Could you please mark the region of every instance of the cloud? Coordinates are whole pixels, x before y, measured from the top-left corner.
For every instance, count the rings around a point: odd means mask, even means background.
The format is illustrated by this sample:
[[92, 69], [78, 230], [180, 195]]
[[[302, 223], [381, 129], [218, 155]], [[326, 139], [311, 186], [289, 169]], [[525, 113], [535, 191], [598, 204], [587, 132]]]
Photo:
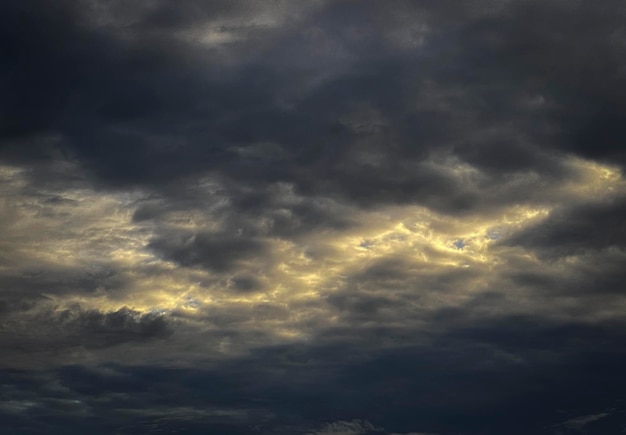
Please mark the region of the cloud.
[[599, 413], [585, 416], [577, 417], [569, 420], [563, 423], [563, 425], [568, 427], [568, 428], [580, 430], [586, 425], [593, 422], [601, 419], [611, 414], [608, 413]]
[[582, 254], [614, 248], [622, 248], [626, 240], [621, 219], [626, 209], [626, 203], [623, 198], [618, 197], [605, 201], [591, 201], [586, 203], [573, 205], [554, 212], [546, 221], [524, 231], [513, 238], [507, 243], [529, 246], [541, 251], [546, 255], [563, 257]]
[[352, 420], [354, 421], [341, 421], [330, 423], [316, 431], [309, 434], [313, 435], [352, 435], [373, 434], [380, 431], [375, 428], [372, 424], [366, 421]]
[[624, 180], [624, 9], [620, 2], [552, 1], [395, 2], [392, 8], [375, 1], [186, 2], [95, 0], [77, 2], [28, 0], [0, 5], [0, 35], [9, 47], [0, 64], [0, 317], [1, 365], [7, 369], [0, 391], [0, 421], [16, 433], [126, 433], [160, 431], [187, 433], [428, 433], [438, 434], [543, 433], [581, 429], [600, 432], [621, 421], [619, 413], [596, 410], [617, 408], [623, 386], [624, 260], [626, 184]]
[[81, 353], [106, 349], [127, 343], [142, 343], [169, 337], [173, 333], [172, 322], [158, 313], [142, 313], [124, 307], [114, 311], [102, 311], [94, 309], [84, 309], [78, 305], [63, 309], [55, 309], [48, 304], [42, 302], [20, 307], [11, 307], [5, 303], [6, 310], [1, 313], [2, 325], [0, 332], [0, 340], [7, 351], [2, 359], [2, 366], [38, 367], [43, 361], [37, 361], [38, 355], [47, 359], [48, 363], [54, 364], [64, 360], [70, 354], [81, 360]]
[[233, 268], [237, 260], [246, 258], [262, 252], [262, 244], [254, 240], [234, 237], [215, 237], [209, 234], [197, 234], [191, 235], [169, 236], [161, 240], [157, 239], [150, 242], [149, 247], [167, 259], [184, 266], [199, 266], [218, 271], [225, 271]]

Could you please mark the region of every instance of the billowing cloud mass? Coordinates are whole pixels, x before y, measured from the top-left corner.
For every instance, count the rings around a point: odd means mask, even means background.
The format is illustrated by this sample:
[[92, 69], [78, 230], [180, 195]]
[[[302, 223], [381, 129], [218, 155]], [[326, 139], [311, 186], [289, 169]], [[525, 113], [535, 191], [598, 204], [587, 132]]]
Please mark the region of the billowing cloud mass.
[[9, 434], [250, 434], [369, 435], [611, 434], [626, 431], [626, 176], [626, 5], [620, 0], [567, 0], [383, 1], [316, 0], [226, 1], [20, 0], [0, 4], [0, 322], [0, 426]]

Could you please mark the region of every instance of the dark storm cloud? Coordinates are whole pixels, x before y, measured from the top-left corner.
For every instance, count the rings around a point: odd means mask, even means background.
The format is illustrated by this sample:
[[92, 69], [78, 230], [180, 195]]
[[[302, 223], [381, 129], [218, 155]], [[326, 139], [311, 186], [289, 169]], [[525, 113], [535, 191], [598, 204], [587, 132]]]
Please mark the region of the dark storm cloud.
[[555, 257], [561, 257], [571, 255], [578, 255], [611, 248], [623, 249], [626, 244], [626, 229], [624, 218], [626, 214], [626, 198], [618, 197], [607, 201], [597, 201], [568, 207], [554, 212], [545, 221], [533, 226], [503, 242], [512, 245], [520, 245], [537, 250], [540, 254]]
[[626, 11], [620, 2], [610, 0], [600, 7], [589, 1], [582, 1], [573, 5], [568, 2], [552, 2], [545, 4], [537, 2], [523, 3], [519, 8], [518, 21], [511, 27], [510, 40], [511, 54], [519, 56], [520, 66], [530, 69], [531, 73], [543, 77], [553, 97], [560, 107], [556, 112], [559, 126], [563, 132], [561, 147], [589, 156], [617, 160], [623, 164], [624, 153], [618, 144], [624, 140], [623, 124], [620, 113], [624, 113], [625, 95], [623, 91], [624, 76], [624, 58], [618, 54], [624, 43], [623, 17]]
[[252, 276], [244, 275], [239, 275], [232, 278], [230, 287], [239, 292], [245, 293], [259, 290], [263, 288], [262, 284], [259, 280]]
[[[536, 145], [563, 147], [560, 136], [579, 135], [579, 127], [619, 141], [618, 121], [611, 118], [618, 110], [584, 114], [581, 109], [621, 98], [619, 93], [610, 93], [602, 72], [611, 70], [611, 89], [619, 89], [619, 15], [617, 6], [597, 8], [583, 2], [575, 6], [556, 1], [547, 6], [534, 2], [513, 3], [490, 12], [489, 1], [465, 12], [419, 3], [398, 5], [409, 16], [421, 17], [424, 26], [422, 46], [408, 51], [394, 43], [391, 25], [409, 26], [390, 11], [382, 11], [375, 2], [358, 6], [336, 1], [304, 20], [301, 31], [290, 26], [251, 32], [262, 56], [247, 52], [247, 39], [232, 42], [228, 49], [245, 60], [226, 65], [217, 48], [188, 43], [174, 35], [193, 26], [253, 13], [249, 4], [216, 3], [210, 6], [192, 1], [172, 7], [161, 3], [124, 6], [116, 3], [106, 6], [108, 25], [95, 25], [96, 8], [87, 8], [85, 3], [40, 4], [31, 2], [31, 6], [7, 5], [5, 31], [15, 43], [4, 62], [10, 98], [5, 101], [7, 143], [15, 143], [16, 137], [50, 135], [59, 135], [63, 148], [91, 168], [106, 184], [135, 183], [154, 185], [213, 169], [230, 178], [292, 182], [304, 192], [340, 195], [366, 205], [375, 202], [419, 202], [450, 212], [471, 208], [477, 199], [449, 177], [425, 164], [432, 152], [457, 153], [460, 158], [494, 173], [529, 170], [549, 174], [559, 167], [545, 158]], [[292, 94], [289, 85], [307, 77], [304, 71], [323, 72], [314, 62], [316, 57], [345, 66], [322, 80], [310, 94]], [[226, 151], [234, 146], [246, 149], [266, 140], [287, 148], [281, 164]], [[319, 38], [335, 46], [332, 58], [325, 49], [304, 60], [296, 53], [319, 46]], [[609, 158], [616, 149], [596, 142], [572, 150], [606, 149], [600, 153]], [[597, 102], [575, 108], [569, 101], [582, 95]], [[378, 116], [353, 114], [361, 106], [369, 106]], [[592, 69], [585, 56], [607, 60]], [[307, 29], [318, 32], [313, 46]], [[579, 27], [592, 36], [582, 39]]]
[[[63, 433], [73, 434], [88, 430], [98, 434], [118, 433], [123, 434], [184, 430], [188, 433], [200, 433], [204, 430], [213, 430], [228, 434], [244, 434], [250, 427], [249, 421], [258, 422], [263, 420], [263, 415], [254, 415], [254, 410], [243, 409], [234, 397], [230, 397], [233, 406], [220, 405], [214, 408], [210, 403], [226, 399], [224, 395], [233, 380], [224, 382], [214, 375], [173, 370], [169, 371], [147, 367], [136, 370], [107, 366], [94, 368], [67, 367], [54, 372], [36, 374], [20, 371], [11, 371], [6, 379], [11, 381], [5, 384], [0, 394], [2, 406], [2, 420], [16, 430], [15, 434], [40, 433], [43, 429], [52, 434]], [[205, 393], [198, 397], [184, 396], [199, 382], [208, 388]], [[167, 404], [177, 401], [181, 405], [173, 408]]]
[[162, 190], [162, 194], [139, 202], [133, 216], [133, 221], [139, 223], [150, 221], [166, 225], [170, 215], [178, 213], [188, 217], [193, 211], [205, 216], [207, 226], [220, 222], [221, 226], [216, 237], [229, 237], [233, 234], [238, 234], [244, 238], [269, 236], [271, 237], [296, 238], [316, 230], [325, 229], [336, 231], [345, 230], [358, 225], [351, 215], [352, 209], [336, 201], [322, 197], [309, 197], [296, 194], [292, 186], [286, 183], [277, 183], [265, 186], [253, 186], [225, 181], [217, 177], [209, 187], [190, 181], [183, 190], [181, 185], [171, 186]]
[[13, 356], [27, 358], [38, 354], [51, 355], [62, 350], [70, 352], [74, 349], [101, 349], [129, 342], [139, 343], [148, 340], [169, 337], [172, 333], [172, 328], [168, 320], [158, 313], [142, 313], [125, 307], [114, 311], [102, 311], [82, 308], [78, 304], [66, 309], [53, 309], [50, 305], [39, 302], [17, 307], [5, 303], [5, 307], [12, 308], [1, 313], [2, 325], [0, 332], [0, 338], [6, 351], [1, 360], [3, 365], [10, 363]]
[[611, 301], [618, 303], [623, 296], [623, 264], [625, 259], [623, 251], [615, 251], [593, 256], [582, 256], [568, 266], [567, 260], [554, 264], [556, 271], [561, 268], [560, 272], [534, 270], [526, 268], [516, 268], [513, 264], [509, 273], [510, 281], [516, 286], [532, 292], [533, 295], [539, 298], [546, 296], [563, 298], [574, 297], [578, 299], [575, 309], [581, 315], [591, 308], [603, 310], [601, 309], [610, 307]]
[[[311, 434], [332, 433], [331, 428], [355, 429], [355, 434], [374, 433], [498, 434], [505, 430], [515, 434], [533, 433], [555, 435], [560, 430], [575, 430], [575, 418], [606, 412], [607, 421], [586, 427], [589, 433], [602, 433], [603, 428], [609, 431], [624, 425], [621, 369], [625, 358], [620, 345], [625, 337], [614, 328], [544, 322], [539, 324], [532, 318], [505, 317], [492, 321], [471, 320], [459, 322], [456, 328], [431, 337], [428, 345], [372, 351], [365, 337], [323, 345], [295, 345], [258, 349], [249, 356], [211, 365], [202, 370], [139, 366], [70, 367], [48, 372], [9, 372], [3, 384], [1, 408], [3, 420], [36, 433], [42, 427], [61, 429], [73, 419], [80, 428], [104, 427], [124, 433], [145, 429], [149, 427], [195, 433], [220, 427], [227, 433], [282, 433]], [[574, 423], [560, 427], [571, 419]]]
[[[370, 2], [358, 8], [342, 2], [333, 3], [304, 20], [301, 32], [289, 26], [262, 31], [250, 30], [262, 56], [250, 54], [246, 41], [233, 41], [228, 48], [247, 61], [222, 67], [218, 50], [187, 43], [173, 36], [190, 26], [247, 13], [250, 5], [225, 3], [210, 6], [189, 1], [174, 8], [161, 3], [129, 7], [115, 3], [107, 6], [109, 25], [96, 27], [89, 8], [39, 5], [31, 10], [12, 5], [5, 18], [18, 23], [21, 16], [39, 30], [39, 39], [24, 27], [7, 27], [23, 47], [7, 60], [12, 96], [6, 104], [9, 136], [31, 135], [30, 143], [43, 142], [34, 135], [57, 134], [67, 153], [95, 171], [100, 182], [117, 185], [138, 184], [154, 187], [211, 170], [251, 188], [245, 196], [236, 200], [237, 212], [263, 209], [273, 222], [273, 233], [288, 237], [319, 225], [343, 225], [316, 206], [302, 204], [288, 208], [288, 213], [270, 211], [277, 203], [263, 192], [265, 183], [280, 181], [293, 183], [297, 192], [348, 199], [368, 208], [378, 203], [419, 203], [447, 213], [465, 212], [534, 195], [538, 186], [532, 184], [513, 194], [483, 197], [478, 189], [502, 181], [504, 173], [537, 172], [546, 177], [567, 177], [558, 160], [544, 151], [545, 145], [560, 147], [559, 134], [568, 134], [582, 123], [561, 115], [579, 81], [567, 79], [568, 89], [553, 91], [551, 84], [584, 68], [572, 58], [574, 72], [544, 68], [577, 27], [561, 25], [561, 14], [583, 16], [589, 7], [572, 8], [559, 3], [544, 8], [533, 2], [507, 7], [501, 14], [489, 13], [488, 1], [482, 12], [404, 3], [399, 8], [424, 22], [422, 46], [412, 51], [398, 46], [389, 35], [399, 17]], [[485, 171], [489, 178], [473, 188], [430, 162], [433, 153], [451, 154]], [[304, 71], [323, 72], [314, 60], [343, 66], [322, 80], [308, 93], [295, 94], [290, 85], [306, 78]], [[157, 210], [147, 207], [136, 210], [137, 221], [153, 216]], [[555, 26], [530, 27], [539, 15], [544, 23], [554, 16]], [[588, 20], [602, 22], [608, 12], [595, 11]], [[170, 187], [163, 192], [176, 198], [182, 188]], [[597, 44], [601, 38], [596, 36], [582, 43]], [[310, 59], [297, 54], [312, 49]], [[519, 49], [520, 40], [533, 49]], [[15, 125], [24, 122], [35, 123], [32, 127]], [[315, 49], [331, 43], [327, 51]], [[38, 98], [46, 104], [31, 104]]]
[[0, 45], [0, 161], [0, 225], [6, 235], [0, 243], [0, 362], [7, 367], [35, 367], [0, 373], [0, 425], [20, 434], [114, 433], [417, 434], [456, 435], [614, 433], [624, 427], [624, 254], [626, 210], [620, 171], [625, 163], [626, 114], [626, 9], [621, 1], [396, 1], [392, 6], [376, 1], [265, 2], [211, 1], [25, 1], [4, 2], [0, 8]]
[[348, 229], [357, 225], [350, 215], [350, 210], [338, 203], [321, 198], [294, 196], [290, 189], [281, 192], [280, 188], [273, 187], [262, 191], [256, 191], [232, 195], [233, 205], [233, 212], [244, 218], [239, 224], [244, 228], [250, 227], [250, 223], [261, 217], [268, 219], [271, 224], [267, 232], [271, 235], [281, 237], [290, 238], [322, 228], [334, 231]]
[[[452, 296], [474, 278], [479, 277], [481, 272], [470, 269], [448, 270], [444, 273], [432, 266], [414, 264], [404, 258], [384, 258], [364, 267], [360, 272], [346, 278], [346, 286], [329, 292], [326, 296], [326, 300], [332, 308], [337, 310], [336, 314], [344, 326], [351, 328], [380, 322], [385, 323], [389, 322], [401, 324], [403, 330], [400, 335], [411, 334], [410, 329], [420, 322], [424, 315], [429, 315], [431, 308], [427, 308], [430, 300]], [[415, 332], [416, 337], [422, 334]]]
[[[175, 134], [183, 119], [204, 118], [201, 112], [192, 117], [184, 108], [197, 106], [196, 94], [203, 87], [194, 77], [194, 66], [185, 61], [183, 47], [170, 38], [152, 38], [148, 32], [139, 33], [139, 40], [125, 44], [106, 28], [93, 28], [86, 2], [68, 2], [49, 5], [43, 1], [6, 5], [3, 28], [7, 35], [11, 50], [3, 63], [8, 97], [4, 101], [5, 146], [24, 136], [35, 137], [29, 141], [31, 146], [38, 146], [37, 135], [60, 135], [63, 147], [93, 168], [110, 182], [154, 179], [150, 172], [153, 165], [148, 160], [161, 163], [155, 172], [162, 173], [166, 166], [162, 159], [169, 155], [146, 144], [149, 135]], [[169, 171], [180, 171], [180, 162]], [[158, 42], [158, 50], [149, 48]], [[143, 162], [151, 153], [153, 157]], [[25, 145], [23, 141], [14, 146]], [[205, 95], [206, 100], [215, 100]]]
[[168, 236], [151, 241], [148, 247], [168, 261], [173, 261], [183, 266], [192, 267], [201, 267], [209, 270], [220, 271], [227, 271], [233, 269], [240, 261], [257, 255], [261, 255], [268, 252], [267, 248], [263, 242], [248, 238], [239, 237], [235, 234], [229, 237], [222, 235], [214, 235], [206, 233], [198, 234], [169, 234]]
[[0, 285], [3, 290], [3, 295], [24, 298], [36, 298], [42, 295], [86, 295], [104, 291], [113, 294], [128, 285], [128, 279], [113, 268], [105, 265], [93, 265], [89, 271], [84, 268], [60, 267], [53, 265], [36, 268], [24, 268], [13, 273], [5, 272], [0, 278]]
[[63, 327], [75, 332], [71, 334], [86, 334], [85, 346], [104, 346], [126, 341], [135, 341], [169, 336], [171, 330], [166, 319], [157, 314], [143, 314], [127, 308], [123, 308], [116, 311], [105, 313], [95, 310], [65, 310], [54, 314], [55, 320]]

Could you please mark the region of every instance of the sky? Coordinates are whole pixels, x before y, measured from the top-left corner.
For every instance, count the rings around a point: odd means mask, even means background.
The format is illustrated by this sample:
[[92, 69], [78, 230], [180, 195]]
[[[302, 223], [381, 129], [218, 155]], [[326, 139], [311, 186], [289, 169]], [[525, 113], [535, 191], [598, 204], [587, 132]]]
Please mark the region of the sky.
[[8, 435], [256, 434], [263, 435], [608, 435], [626, 432], [626, 4], [621, 0], [266, 0], [7, 0], [0, 2], [0, 428]]

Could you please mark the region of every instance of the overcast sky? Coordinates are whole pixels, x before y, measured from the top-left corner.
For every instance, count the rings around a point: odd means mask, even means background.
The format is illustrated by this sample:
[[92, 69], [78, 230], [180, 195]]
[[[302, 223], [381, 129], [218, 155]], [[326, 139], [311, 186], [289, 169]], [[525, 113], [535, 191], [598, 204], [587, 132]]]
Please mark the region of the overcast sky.
[[621, 0], [247, 0], [3, 0], [0, 9], [0, 432], [12, 435], [256, 434], [261, 435], [611, 435], [626, 431], [626, 3]]

